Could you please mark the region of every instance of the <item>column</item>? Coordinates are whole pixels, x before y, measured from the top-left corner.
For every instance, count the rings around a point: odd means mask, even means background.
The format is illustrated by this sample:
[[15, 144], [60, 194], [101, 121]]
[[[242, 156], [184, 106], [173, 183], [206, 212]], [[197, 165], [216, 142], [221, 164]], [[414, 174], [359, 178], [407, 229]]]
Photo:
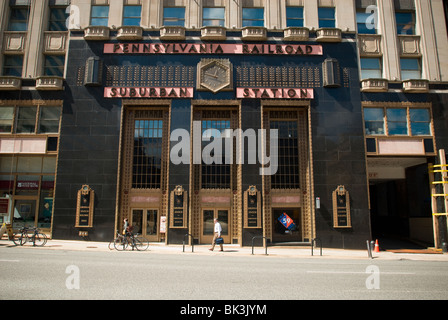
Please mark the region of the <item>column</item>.
[[382, 42], [384, 77], [391, 81], [399, 81], [401, 77], [400, 65], [397, 42], [397, 36], [395, 16], [395, 10], [393, 0], [383, 0], [378, 2], [379, 26], [379, 33], [382, 34]]

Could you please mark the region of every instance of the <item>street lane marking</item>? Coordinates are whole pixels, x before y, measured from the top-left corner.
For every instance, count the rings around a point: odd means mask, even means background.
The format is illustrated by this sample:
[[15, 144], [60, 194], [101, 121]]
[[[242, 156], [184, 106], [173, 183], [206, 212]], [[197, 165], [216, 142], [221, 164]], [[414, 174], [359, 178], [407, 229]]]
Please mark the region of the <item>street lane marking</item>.
[[0, 262], [21, 262], [18, 260], [14, 260], [0, 259]]
[[[308, 270], [307, 273], [326, 274], [366, 274], [366, 272], [361, 272], [363, 271], [358, 272], [354, 271], [318, 271]], [[414, 275], [417, 273], [407, 272], [379, 272], [382, 274], [401, 275]]]

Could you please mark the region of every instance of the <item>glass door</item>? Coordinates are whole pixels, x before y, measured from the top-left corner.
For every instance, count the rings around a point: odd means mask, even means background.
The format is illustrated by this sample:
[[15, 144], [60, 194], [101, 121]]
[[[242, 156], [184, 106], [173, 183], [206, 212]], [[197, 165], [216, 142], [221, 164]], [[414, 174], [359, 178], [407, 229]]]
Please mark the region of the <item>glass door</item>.
[[158, 213], [158, 209], [132, 209], [132, 218], [131, 225], [133, 226], [133, 230], [134, 234], [141, 234], [150, 241], [159, 241], [158, 218], [159, 220]]
[[145, 223], [146, 227], [145, 234], [146, 238], [150, 241], [159, 241], [158, 234], [159, 236], [158, 218], [159, 220], [158, 214], [158, 210], [156, 209], [150, 209], [146, 210], [146, 218]]
[[230, 239], [229, 228], [230, 220], [229, 209], [202, 209], [202, 226], [201, 243], [211, 243], [213, 239], [214, 235], [214, 220], [216, 217], [221, 225], [222, 229], [222, 236], [224, 239], [225, 243], [230, 243]]

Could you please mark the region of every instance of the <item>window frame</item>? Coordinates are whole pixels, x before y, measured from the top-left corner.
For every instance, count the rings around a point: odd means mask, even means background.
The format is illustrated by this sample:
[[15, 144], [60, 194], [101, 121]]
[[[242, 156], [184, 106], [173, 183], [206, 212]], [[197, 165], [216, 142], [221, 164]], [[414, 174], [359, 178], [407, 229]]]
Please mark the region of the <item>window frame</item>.
[[[4, 106], [0, 106], [0, 109], [5, 108], [12, 108], [12, 119], [1, 119], [0, 121], [6, 120], [10, 121], [11, 125], [11, 130], [4, 132], [0, 132], [0, 135], [9, 135], [7, 134], [16, 135], [37, 135], [58, 136], [60, 132], [61, 125], [62, 111], [62, 104], [57, 103], [53, 104], [25, 103], [12, 103]], [[42, 111], [46, 108], [58, 108], [59, 110], [57, 118], [47, 119], [58, 123], [58, 130], [51, 132], [41, 132], [41, 127]], [[34, 122], [34, 128], [31, 132], [27, 132], [18, 130], [18, 125], [19, 121], [23, 121]], [[21, 109], [25, 109], [28, 108], [35, 108], [35, 112], [34, 117], [26, 118], [19, 118], [19, 113]]]
[[[48, 26], [47, 30], [49, 31], [56, 32], [63, 32], [68, 31], [67, 22], [68, 17], [69, 19], [69, 15], [67, 12], [67, 7], [69, 6], [51, 6], [49, 12]], [[54, 17], [53, 13], [57, 10], [63, 12], [64, 18], [64, 20], [57, 20], [59, 19], [53, 20], [52, 17]], [[57, 14], [55, 15], [57, 16], [61, 13]], [[62, 25], [62, 28], [58, 28], [61, 27]], [[56, 17], [59, 18], [61, 17]]]
[[[163, 7], [163, 13], [162, 17], [163, 21], [162, 22], [162, 26], [164, 26], [185, 27], [186, 17], [186, 7], [184, 6], [165, 6], [167, 7]], [[183, 10], [183, 17], [178, 16], [174, 15], [175, 16], [167, 16], [167, 12], [172, 10], [170, 9], [177, 10]], [[180, 20], [183, 23], [179, 23]]]
[[[383, 71], [382, 58], [380, 57], [360, 57], [360, 72], [361, 80], [370, 79], [382, 79], [383, 77]], [[370, 68], [363, 68], [363, 61], [374, 61], [375, 59], [375, 62], [378, 62], [378, 69]], [[375, 72], [373, 71], [377, 71], [379, 76], [377, 77], [367, 77], [363, 76], [364, 73], [369, 72]]]
[[[90, 19], [90, 26], [103, 26], [107, 27], [109, 23], [110, 6], [108, 5], [93, 5], [91, 6]], [[96, 16], [93, 15], [96, 8], [107, 8], [107, 15], [105, 16], [100, 15]], [[93, 20], [103, 21], [103, 23], [93, 23]]]
[[[376, 28], [368, 29], [366, 25], [367, 21], [367, 18], [373, 13], [369, 13], [365, 12], [365, 9], [362, 9], [358, 8], [355, 13], [356, 15], [357, 34], [368, 35], [373, 35], [378, 34], [378, 30]], [[366, 27], [360, 28], [359, 26], [363, 24]], [[362, 20], [358, 19], [362, 16]], [[362, 32], [359, 32], [361, 28]]]
[[[17, 77], [21, 78], [23, 74], [24, 55], [22, 54], [18, 55], [4, 54], [3, 57], [3, 62], [2, 75], [5, 76]], [[20, 67], [17, 63], [17, 65], [13, 64], [7, 65], [7, 61], [10, 59], [12, 60], [20, 58], [21, 59], [21, 63]], [[12, 73], [9, 71], [14, 70], [19, 72], [14, 72]], [[7, 71], [8, 69], [8, 72], [4, 72]]]
[[[132, 176], [131, 185], [132, 189], [158, 189], [162, 188], [163, 146], [164, 138], [163, 134], [164, 126], [167, 125], [162, 118], [157, 117], [149, 118], [142, 118], [134, 119], [133, 126], [134, 129], [132, 150]], [[140, 152], [144, 146], [139, 146], [135, 143], [151, 139], [151, 152], [146, 155]], [[147, 161], [153, 156], [151, 164]], [[157, 167], [159, 170], [158, 174], [156, 171]]]
[[[391, 104], [383, 106], [379, 105], [375, 105], [363, 106], [363, 119], [364, 125], [365, 135], [371, 137], [385, 137], [389, 138], [404, 137], [422, 137], [427, 138], [429, 137], [434, 138], [434, 132], [432, 111], [432, 107], [426, 104], [424, 105], [420, 104], [416, 105]], [[371, 134], [367, 132], [366, 122], [365, 113], [365, 109], [383, 109], [383, 120], [384, 134]], [[390, 123], [404, 123], [405, 121], [407, 134], [391, 134], [389, 126]], [[393, 109], [405, 109], [405, 119], [400, 121], [396, 120], [389, 120], [390, 116], [387, 111]], [[415, 134], [412, 129], [412, 123], [427, 123], [429, 134]], [[426, 110], [428, 115], [427, 120], [412, 120], [411, 112], [415, 110]]]
[[[400, 72], [401, 80], [419, 80], [423, 79], [422, 68], [422, 62], [420, 58], [402, 57], [400, 57]], [[418, 69], [404, 69], [403, 66], [403, 62], [406, 61], [416, 61], [418, 66]], [[409, 74], [413, 73], [417, 74], [414, 72], [418, 72], [418, 77], [413, 77], [405, 76], [405, 74]]]
[[[263, 7], [243, 7], [242, 10], [242, 27], [265, 27], [265, 8]], [[258, 9], [259, 10], [255, 17], [249, 17], [248, 14], [252, 12], [252, 13], [256, 13]], [[262, 18], [258, 17], [260, 12], [262, 12]], [[261, 25], [257, 25], [259, 24], [256, 22], [261, 22]], [[246, 22], [250, 22], [249, 24]], [[246, 19], [245, 17], [246, 14]]]
[[[202, 10], [202, 26], [216, 26], [225, 27], [225, 13], [226, 8], [224, 7], [203, 7]], [[216, 18], [212, 19], [210, 18], [206, 18], [206, 13], [205, 11], [209, 9], [222, 9], [222, 18]], [[218, 24], [210, 24], [204, 23], [207, 21], [217, 21], [220, 23]]]
[[[44, 55], [43, 68], [43, 76], [59, 77], [64, 78], [65, 70], [65, 65], [66, 55]], [[58, 65], [54, 66], [55, 65], [47, 65], [47, 62], [49, 62], [51, 57], [51, 59], [62, 58], [62, 65]], [[59, 72], [56, 74], [52, 74], [47, 71], [54, 70]]]
[[[397, 10], [396, 12], [395, 10], [395, 15], [396, 31], [397, 35], [416, 35], [416, 14], [415, 10]], [[403, 24], [404, 23], [399, 23], [398, 15], [399, 16], [400, 15], [405, 16], [403, 15], [410, 14], [412, 18], [412, 22]], [[411, 27], [411, 33], [405, 32], [404, 34], [403, 31], [404, 27], [408, 25], [412, 26]]]
[[[30, 6], [28, 5], [26, 6], [11, 6], [10, 8], [7, 27], [6, 31], [27, 32], [29, 27], [30, 10]], [[26, 10], [26, 20], [13, 20], [13, 12], [17, 11], [21, 11], [22, 10]], [[13, 27], [13, 24], [17, 24], [21, 26], [20, 28]]]
[[[286, 27], [304, 27], [304, 7], [302, 6], [286, 6]], [[296, 15], [291, 16], [292, 12], [287, 12], [290, 10], [297, 10], [295, 9], [299, 10], [299, 16], [294, 16]], [[299, 24], [297, 26], [296, 23], [291, 23], [290, 25], [290, 22], [296, 22]], [[301, 17], [300, 14], [300, 12], [301, 13]]]
[[[223, 139], [222, 142], [222, 154], [221, 163], [206, 164], [202, 158], [201, 165], [201, 174], [200, 189], [230, 189], [232, 184], [232, 164], [226, 163], [225, 144]], [[214, 135], [219, 132], [219, 136], [223, 138], [225, 133], [225, 129], [232, 129], [231, 125], [232, 122], [230, 117], [219, 117], [215, 114], [209, 117], [202, 117], [201, 122], [201, 154], [206, 146], [210, 144]], [[205, 133], [206, 130], [211, 130], [206, 136]], [[207, 138], [209, 141], [203, 141], [203, 138]]]
[[[318, 7], [318, 18], [319, 28], [336, 28], [336, 8], [334, 7]], [[330, 18], [323, 16], [323, 14], [325, 10], [332, 10], [332, 18]], [[330, 25], [332, 26], [325, 26], [321, 24], [324, 22], [328, 22], [330, 21], [334, 22]]]
[[[139, 27], [141, 25], [142, 11], [142, 5], [125, 5], [124, 4], [123, 9], [122, 26], [135, 26]], [[128, 17], [126, 14], [126, 9], [128, 8], [139, 8], [139, 15], [137, 16], [129, 15]], [[126, 23], [126, 20], [136, 21], [133, 23]], [[138, 23], [135, 22], [139, 21], [138, 22]]]

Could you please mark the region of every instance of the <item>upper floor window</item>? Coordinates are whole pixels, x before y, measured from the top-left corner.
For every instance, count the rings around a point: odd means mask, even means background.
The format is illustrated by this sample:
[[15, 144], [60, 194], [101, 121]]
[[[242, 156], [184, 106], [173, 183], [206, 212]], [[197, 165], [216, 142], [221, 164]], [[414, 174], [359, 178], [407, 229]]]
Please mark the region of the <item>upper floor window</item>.
[[184, 27], [185, 25], [185, 7], [164, 7], [163, 16], [163, 25], [166, 26], [180, 26]]
[[422, 73], [421, 68], [420, 59], [416, 58], [402, 58], [400, 59], [401, 71], [401, 76], [402, 80], [417, 79], [421, 79], [422, 77]]
[[286, 9], [286, 23], [287, 27], [303, 27], [304, 25], [303, 7], [287, 6]]
[[141, 6], [127, 5], [124, 6], [123, 17], [123, 21], [122, 25], [125, 26], [140, 26], [141, 18]]
[[63, 77], [64, 73], [65, 59], [65, 55], [47, 55], [46, 57], [45, 55], [44, 68], [44, 75], [47, 76], [54, 76]]
[[382, 78], [382, 72], [381, 59], [379, 58], [362, 58], [360, 59], [361, 65], [361, 79], [378, 79]]
[[258, 27], [264, 27], [264, 8], [243, 8], [242, 11], [242, 26], [245, 27], [251, 26]]
[[109, 6], [99, 5], [93, 5], [91, 9], [91, 14], [90, 25], [95, 26], [108, 26]]
[[6, 76], [11, 76], [20, 77], [22, 76], [23, 62], [23, 55], [4, 55], [3, 71], [3, 75]]
[[25, 7], [11, 7], [10, 12], [8, 28], [8, 31], [27, 31], [28, 27], [29, 9], [28, 5]]
[[219, 26], [224, 27], [225, 25], [225, 8], [219, 7], [204, 7], [203, 10], [203, 26]]
[[377, 32], [374, 22], [379, 20], [372, 21], [374, 20], [371, 21], [372, 17], [372, 14], [376, 14], [374, 13], [369, 13], [371, 12], [366, 13], [365, 10], [360, 10], [356, 12], [357, 29], [359, 34], [376, 34]]
[[12, 106], [3, 106], [1, 107], [0, 108], [0, 133], [11, 133], [14, 115], [14, 107]]
[[41, 106], [40, 109], [38, 133], [46, 134], [51, 133], [59, 133], [59, 128], [61, 113], [61, 107], [49, 106]]
[[67, 31], [67, 20], [69, 15], [66, 11], [67, 7], [52, 7], [54, 8], [50, 8], [50, 12], [49, 25], [48, 30], [51, 31]]
[[161, 182], [162, 151], [163, 129], [163, 120], [159, 119], [144, 119], [140, 120], [135, 120], [134, 139], [133, 164], [132, 187], [135, 188], [160, 188]]
[[334, 28], [336, 27], [335, 14], [335, 8], [333, 7], [319, 7], [318, 10], [319, 28]]
[[374, 135], [397, 136], [403, 135], [416, 136], [432, 136], [430, 108], [403, 107], [399, 108], [395, 107], [378, 107], [370, 108], [364, 108], [364, 118], [366, 135]]
[[396, 15], [397, 33], [400, 35], [415, 35], [415, 12], [396, 12], [395, 17]]

